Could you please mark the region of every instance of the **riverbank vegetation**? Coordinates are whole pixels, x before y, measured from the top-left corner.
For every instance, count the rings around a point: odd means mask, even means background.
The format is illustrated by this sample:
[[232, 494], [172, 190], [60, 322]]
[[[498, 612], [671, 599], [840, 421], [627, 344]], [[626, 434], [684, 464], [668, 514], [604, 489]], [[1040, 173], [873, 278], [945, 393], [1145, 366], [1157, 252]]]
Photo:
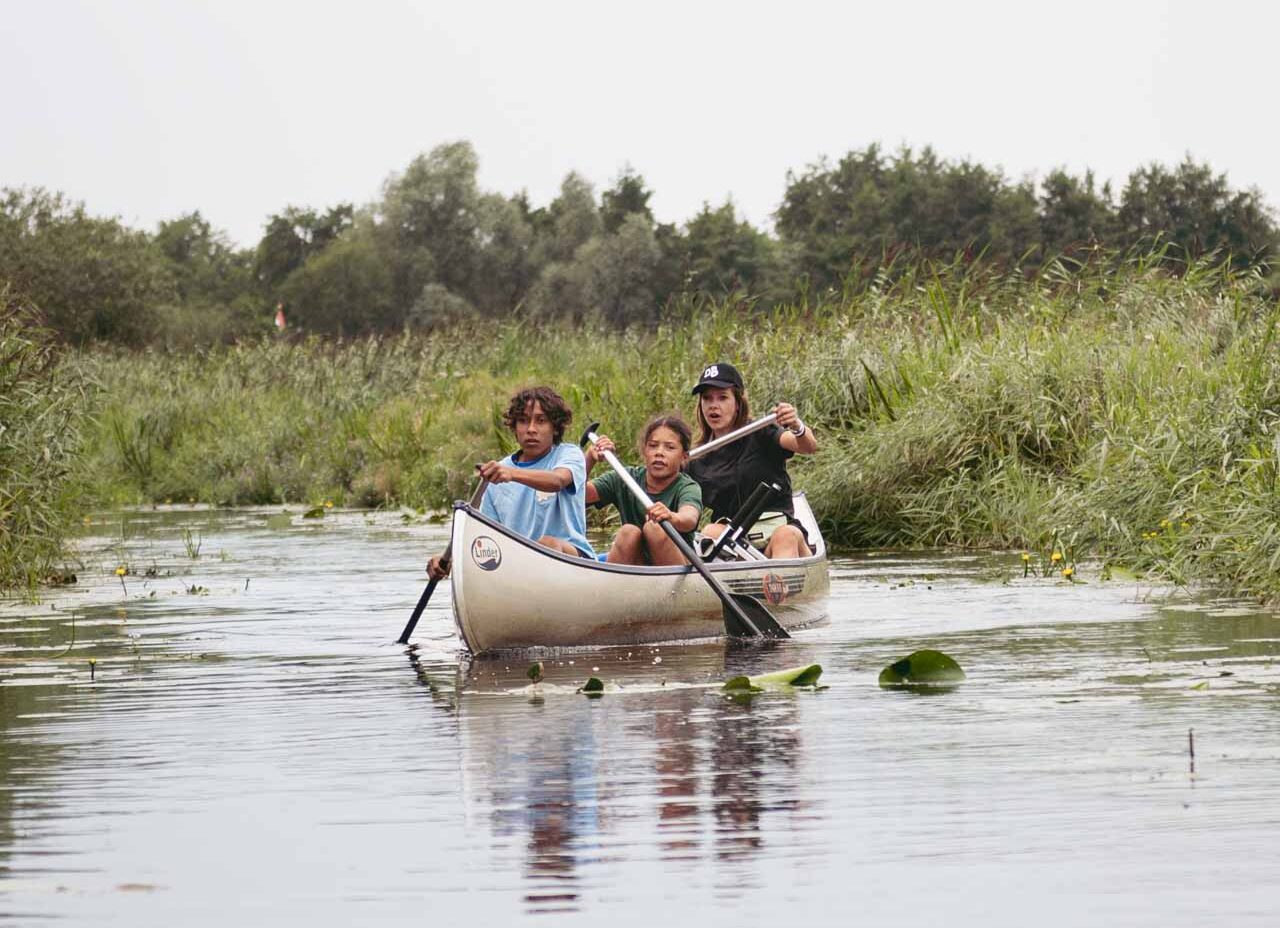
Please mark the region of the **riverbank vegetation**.
[[628, 167], [602, 192], [572, 173], [547, 205], [480, 189], [475, 150], [461, 141], [425, 153], [388, 178], [374, 203], [290, 208], [267, 218], [260, 242], [240, 249], [196, 212], [141, 232], [38, 188], [0, 190], [0, 377], [0, 492], [0, 588], [45, 579], [73, 513], [73, 493], [102, 504], [180, 502], [438, 507], [465, 493], [475, 463], [510, 450], [498, 411], [513, 388], [539, 380], [559, 387], [579, 414], [623, 440], [657, 410], [692, 410], [687, 386], [703, 363], [724, 358], [745, 367], [757, 410], [786, 398], [820, 431], [822, 451], [794, 467], [833, 541], [845, 545], [948, 545], [1025, 548], [1030, 562], [1075, 580], [1074, 557], [1097, 553], [1121, 566], [1269, 597], [1280, 593], [1277, 450], [1280, 379], [1275, 358], [1277, 222], [1260, 195], [1193, 161], [1134, 170], [1118, 193], [1087, 173], [1010, 181], [997, 169], [904, 148], [889, 156], [875, 146], [789, 174], [772, 231], [751, 227], [727, 201], [676, 225], [656, 221], [644, 179]]
[[690, 299], [673, 306], [656, 326], [618, 330], [598, 320], [533, 324], [523, 317], [357, 341], [265, 339], [202, 352], [88, 353], [73, 362], [78, 375], [102, 384], [99, 414], [80, 472], [97, 497], [122, 502], [317, 503], [438, 507], [466, 493], [474, 463], [511, 449], [498, 412], [514, 386], [541, 381], [559, 386], [576, 411], [578, 428], [597, 418], [623, 445], [651, 413], [671, 408], [691, 414], [689, 387], [702, 363], [727, 358], [744, 368], [757, 412], [782, 399], [794, 402], [820, 435], [821, 453], [792, 465], [833, 541], [843, 545], [948, 545], [1024, 549], [1065, 569], [1086, 555], [1181, 582], [1206, 582], [1264, 597], [1280, 594], [1280, 352], [1276, 351], [1277, 308], [1258, 272], [1207, 260], [1169, 272], [1167, 255], [1097, 253], [1084, 262], [1053, 261], [1034, 275], [963, 261], [885, 268], [864, 290], [765, 309], [747, 298]]
[[0, 290], [0, 590], [15, 588], [29, 590], [51, 578], [63, 553], [63, 541], [76, 513], [75, 485], [68, 477], [78, 446], [85, 408], [85, 386], [77, 365], [62, 365], [50, 333], [41, 327], [33, 309], [4, 288]]

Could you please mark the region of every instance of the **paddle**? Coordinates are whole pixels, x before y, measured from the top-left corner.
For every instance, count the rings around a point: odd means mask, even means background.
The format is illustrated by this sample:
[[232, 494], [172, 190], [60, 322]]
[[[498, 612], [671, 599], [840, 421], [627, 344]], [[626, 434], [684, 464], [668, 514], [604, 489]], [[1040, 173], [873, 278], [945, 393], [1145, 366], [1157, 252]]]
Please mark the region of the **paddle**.
[[[433, 577], [428, 583], [401, 635], [397, 640], [397, 644], [407, 644], [439, 581]], [[473, 509], [479, 506], [487, 486], [487, 481], [481, 479], [467, 504]], [[441, 556], [441, 566], [447, 566], [451, 558], [452, 540]]]
[[690, 461], [697, 459], [739, 439], [762, 429], [775, 422], [777, 418], [777, 413], [771, 413], [711, 441], [693, 448], [688, 455]]
[[[671, 541], [690, 564], [701, 576], [722, 602], [726, 634], [735, 637], [752, 637], [789, 638], [789, 634], [760, 602], [749, 596], [729, 593], [711, 573], [669, 520], [659, 523]], [[651, 499], [610, 451], [599, 452], [646, 510], [654, 504]], [[599, 436], [594, 432], [600, 423], [593, 423], [583, 433], [582, 443], [595, 443]]]

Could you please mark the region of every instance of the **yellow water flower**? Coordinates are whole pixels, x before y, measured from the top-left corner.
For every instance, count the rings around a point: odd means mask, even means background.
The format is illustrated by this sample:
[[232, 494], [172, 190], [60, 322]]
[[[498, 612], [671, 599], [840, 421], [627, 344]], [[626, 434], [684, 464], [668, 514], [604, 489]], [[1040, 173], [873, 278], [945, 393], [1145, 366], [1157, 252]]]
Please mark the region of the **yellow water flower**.
[[1171, 526], [1171, 522], [1167, 519], [1162, 519], [1159, 525], [1160, 529], [1166, 529]]
[[1024, 563], [1029, 561], [1031, 556], [1026, 552], [1022, 552], [1021, 559]]
[[326, 509], [331, 509], [335, 506], [333, 502], [327, 500], [324, 504]]
[[126, 575], [127, 571], [126, 567], [122, 566], [116, 567], [115, 574], [118, 576], [122, 577]]
[[83, 519], [83, 524], [87, 525], [91, 525], [92, 521], [91, 517], [85, 516]]
[[1068, 566], [1068, 567], [1063, 568], [1062, 573], [1061, 571], [1063, 577], [1069, 579], [1073, 576], [1074, 571], [1073, 567]]
[[1051, 561], [1055, 563], [1061, 561], [1063, 556], [1061, 552], [1057, 551], [1054, 551], [1051, 556]]
[[1191, 528], [1191, 523], [1187, 521], [1183, 521], [1181, 524], [1181, 528], [1185, 530]]

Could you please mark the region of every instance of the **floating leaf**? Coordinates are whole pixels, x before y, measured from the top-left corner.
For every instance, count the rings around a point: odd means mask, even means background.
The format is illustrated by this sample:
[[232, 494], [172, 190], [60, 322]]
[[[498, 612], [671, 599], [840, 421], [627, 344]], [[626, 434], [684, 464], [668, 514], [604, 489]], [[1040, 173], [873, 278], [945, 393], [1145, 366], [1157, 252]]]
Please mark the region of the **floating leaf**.
[[604, 690], [604, 684], [598, 677], [590, 677], [583, 686], [578, 689], [578, 692], [590, 696], [597, 697], [603, 694]]
[[881, 687], [950, 688], [965, 680], [965, 674], [956, 661], [942, 652], [925, 649], [913, 653], [895, 662], [884, 669], [879, 676], [879, 683]]
[[723, 685], [722, 689], [727, 692], [759, 692], [762, 688], [772, 686], [815, 686], [822, 673], [821, 665], [812, 664], [790, 668], [752, 677], [740, 676], [732, 678]]
[[322, 519], [326, 512], [325, 508], [322, 504], [321, 506], [316, 506], [304, 512], [302, 517], [305, 519]]
[[765, 686], [773, 684], [783, 684], [793, 686], [812, 686], [816, 684], [822, 673], [822, 665], [812, 664], [782, 670], [749, 678], [752, 684], [758, 686]]
[[544, 671], [544, 667], [542, 661], [536, 661], [530, 665], [527, 671], [527, 675], [533, 683], [538, 683], [543, 679]]
[[1206, 680], [1190, 687], [1191, 690], [1196, 691], [1202, 691], [1210, 689], [1210, 684], [1208, 680]]

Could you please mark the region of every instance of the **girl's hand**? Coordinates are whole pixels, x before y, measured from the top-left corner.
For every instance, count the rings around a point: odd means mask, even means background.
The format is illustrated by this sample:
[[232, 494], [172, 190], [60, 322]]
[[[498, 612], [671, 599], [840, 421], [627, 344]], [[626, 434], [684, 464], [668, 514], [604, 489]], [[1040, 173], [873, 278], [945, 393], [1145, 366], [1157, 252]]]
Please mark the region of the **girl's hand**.
[[776, 405], [773, 410], [777, 417], [776, 421], [779, 426], [792, 431], [800, 421], [796, 411], [795, 407], [790, 404], [783, 402]]
[[512, 481], [512, 473], [511, 469], [495, 461], [489, 461], [478, 466], [479, 475], [490, 483], [498, 484]]
[[600, 435], [594, 444], [590, 447], [585, 455], [589, 469], [595, 466], [595, 464], [604, 459], [602, 454], [607, 451], [616, 453], [616, 447], [611, 439], [604, 435]]
[[432, 557], [428, 564], [428, 575], [431, 580], [438, 581], [448, 576], [450, 568], [450, 562], [439, 555]]
[[669, 521], [675, 516], [666, 505], [660, 502], [655, 502], [647, 511], [647, 517], [649, 521], [656, 523], [660, 523], [664, 521]]

